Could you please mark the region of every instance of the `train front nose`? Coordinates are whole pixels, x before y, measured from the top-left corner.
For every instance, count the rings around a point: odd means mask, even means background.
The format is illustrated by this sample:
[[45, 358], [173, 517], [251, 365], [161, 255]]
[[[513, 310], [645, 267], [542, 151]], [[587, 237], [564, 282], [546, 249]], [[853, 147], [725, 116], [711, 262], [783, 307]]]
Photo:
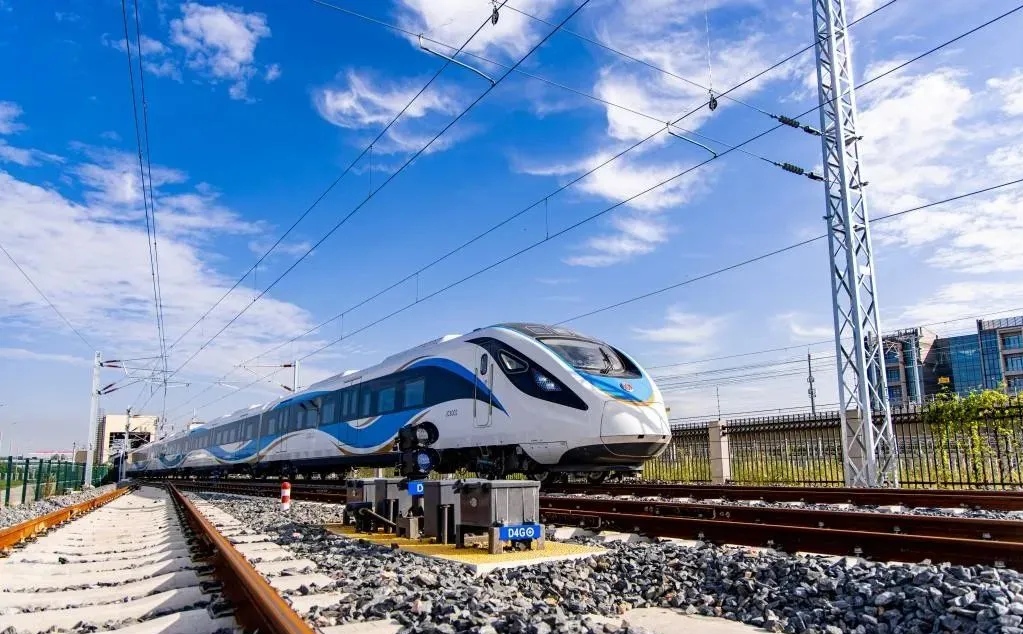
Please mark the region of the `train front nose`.
[[616, 401], [606, 401], [602, 415], [600, 435], [603, 443], [609, 452], [617, 456], [641, 459], [651, 458], [660, 454], [670, 442], [671, 433], [667, 420], [667, 414], [663, 404], [657, 403], [638, 405]]

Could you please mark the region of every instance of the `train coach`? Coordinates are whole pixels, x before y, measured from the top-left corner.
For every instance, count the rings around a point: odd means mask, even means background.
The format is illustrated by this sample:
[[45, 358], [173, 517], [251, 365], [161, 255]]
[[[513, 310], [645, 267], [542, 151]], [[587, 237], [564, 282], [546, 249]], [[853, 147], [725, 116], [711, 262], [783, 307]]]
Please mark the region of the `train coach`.
[[356, 467], [391, 466], [397, 463], [396, 440], [400, 428], [429, 420], [439, 431], [435, 448], [441, 459], [435, 470], [449, 474], [463, 468], [491, 478], [521, 473], [542, 481], [578, 473], [597, 483], [610, 475], [637, 472], [646, 461], [664, 452], [671, 438], [663, 397], [649, 375], [631, 358], [615, 346], [564, 328], [538, 324], [506, 323], [475, 330], [467, 335], [448, 335], [394, 355], [363, 371], [346, 371], [274, 401], [244, 409], [146, 445], [129, 454], [128, 472], [143, 477], [244, 474], [260, 477], [344, 473]]

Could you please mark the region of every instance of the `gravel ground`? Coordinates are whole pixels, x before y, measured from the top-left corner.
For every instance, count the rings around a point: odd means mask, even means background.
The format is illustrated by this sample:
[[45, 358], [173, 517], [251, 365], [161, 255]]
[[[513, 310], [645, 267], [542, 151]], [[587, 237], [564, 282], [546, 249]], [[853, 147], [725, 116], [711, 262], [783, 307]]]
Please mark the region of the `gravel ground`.
[[914, 515], [941, 516], [977, 519], [1016, 520], [1023, 520], [1023, 511], [999, 511], [979, 509], [952, 509], [917, 507], [902, 507], [895, 512], [888, 508], [870, 505], [855, 506], [842, 504], [768, 502], [757, 500], [728, 500], [711, 502], [707, 499], [689, 498], [675, 498], [655, 496], [644, 496], [593, 494], [582, 494], [544, 493], [544, 495], [567, 498], [579, 497], [605, 499], [629, 499], [667, 503], [680, 502], [698, 504], [710, 504], [724, 506], [737, 506], [775, 508], [797, 508], [809, 510], [836, 511]]
[[[53, 497], [23, 505], [4, 507], [0, 506], [0, 527], [12, 526], [77, 503], [83, 502], [113, 489], [116, 485], [110, 484], [85, 491]], [[12, 500], [16, 497], [13, 489], [11, 493]], [[17, 499], [20, 500], [20, 488], [17, 492]]]
[[546, 634], [553, 632], [622, 632], [585, 620], [585, 615], [617, 616], [630, 608], [659, 606], [740, 621], [772, 631], [835, 634], [843, 632], [918, 634], [943, 631], [1023, 634], [1023, 576], [1017, 571], [942, 565], [883, 565], [849, 558], [795, 557], [774, 553], [753, 554], [737, 548], [689, 547], [669, 542], [642, 544], [599, 544], [611, 551], [605, 556], [496, 571], [477, 579], [456, 564], [423, 558], [334, 536], [312, 525], [339, 519], [339, 506], [293, 501], [290, 516], [278, 512], [276, 501], [208, 493], [203, 496], [258, 531], [278, 535], [277, 541], [314, 561], [337, 581], [337, 588], [351, 594], [343, 602], [318, 611], [317, 625], [389, 617], [406, 625], [405, 633]]

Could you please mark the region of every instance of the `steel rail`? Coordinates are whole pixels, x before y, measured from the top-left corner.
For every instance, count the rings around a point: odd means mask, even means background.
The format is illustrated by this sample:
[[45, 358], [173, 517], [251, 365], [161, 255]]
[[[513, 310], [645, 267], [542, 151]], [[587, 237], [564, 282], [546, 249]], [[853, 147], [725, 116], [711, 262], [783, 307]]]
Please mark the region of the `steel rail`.
[[701, 499], [758, 500], [772, 502], [849, 503], [857, 505], [898, 505], [916, 507], [952, 508], [957, 507], [1006, 511], [1023, 510], [1023, 492], [1017, 491], [914, 489], [868, 489], [837, 487], [777, 487], [726, 485], [629, 483], [596, 485], [586, 484], [545, 484], [543, 488], [545, 493], [651, 496]]
[[184, 513], [185, 520], [212, 552], [211, 562], [215, 569], [217, 578], [223, 583], [224, 593], [230, 600], [235, 610], [235, 616], [241, 625], [250, 631], [257, 631], [264, 634], [314, 634], [314, 630], [296, 613], [247, 560], [196, 508], [188, 498], [183, 495], [174, 483], [167, 483], [166, 486], [178, 506]]
[[1023, 544], [1023, 522], [1016, 520], [964, 518], [957, 517], [865, 512], [690, 503], [656, 502], [637, 500], [540, 496], [541, 512], [568, 511], [599, 514], [606, 512], [634, 515], [652, 515], [660, 517], [681, 517], [751, 524], [761, 524], [861, 531], [899, 535], [918, 535], [967, 539], [1004, 541]]
[[88, 500], [72, 505], [9, 527], [0, 528], [0, 553], [5, 551], [36, 535], [56, 526], [76, 518], [80, 515], [104, 505], [130, 491], [134, 487], [123, 487], [100, 495]]
[[929, 560], [965, 565], [989, 565], [1023, 570], [1023, 543], [920, 535], [912, 535], [813, 527], [747, 523], [717, 520], [585, 511], [549, 510], [541, 513], [541, 521], [599, 529], [610, 529], [656, 536], [697, 540], [723, 545], [737, 545], [772, 548], [791, 553], [801, 552], [821, 554], [862, 557], [878, 561], [896, 561], [914, 563]]

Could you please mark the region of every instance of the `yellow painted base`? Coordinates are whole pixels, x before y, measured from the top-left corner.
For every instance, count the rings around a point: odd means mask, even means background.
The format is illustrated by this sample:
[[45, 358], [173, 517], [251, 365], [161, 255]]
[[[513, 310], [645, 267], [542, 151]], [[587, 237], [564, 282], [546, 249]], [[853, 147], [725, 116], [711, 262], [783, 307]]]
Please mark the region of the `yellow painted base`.
[[481, 574], [499, 568], [523, 566], [552, 561], [583, 558], [607, 553], [606, 549], [545, 540], [543, 549], [509, 551], [499, 554], [491, 554], [483, 548], [458, 548], [452, 544], [436, 544], [429, 540], [412, 540], [398, 537], [388, 533], [356, 533], [354, 526], [339, 524], [327, 524], [322, 527], [330, 532], [350, 539], [362, 539], [375, 544], [387, 547], [395, 546], [403, 550], [422, 556], [447, 560], [469, 566]]

